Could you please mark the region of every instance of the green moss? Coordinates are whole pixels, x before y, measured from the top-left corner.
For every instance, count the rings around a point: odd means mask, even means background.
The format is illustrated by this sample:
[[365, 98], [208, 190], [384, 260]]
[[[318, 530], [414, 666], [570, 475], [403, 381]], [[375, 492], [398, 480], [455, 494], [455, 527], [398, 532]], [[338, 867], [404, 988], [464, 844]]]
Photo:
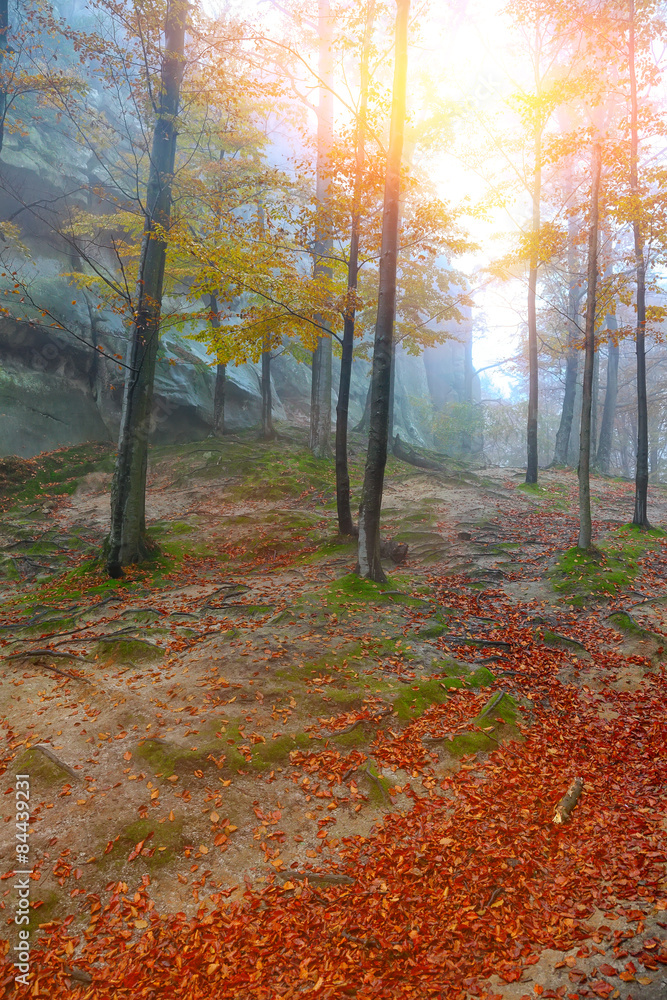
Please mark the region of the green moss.
[[[113, 448], [109, 443], [87, 443], [42, 454], [30, 460], [23, 460], [18, 467], [15, 459], [4, 459], [0, 468], [0, 504], [6, 509], [17, 509], [38, 503], [57, 496], [65, 496], [73, 493], [82, 477], [91, 472], [98, 470]], [[15, 463], [10, 470], [7, 463]]]
[[372, 760], [369, 760], [364, 771], [356, 773], [364, 775], [367, 785], [369, 794], [368, 795], [369, 802], [377, 807], [385, 806], [391, 803], [391, 798], [389, 794], [390, 783], [387, 779], [380, 775], [376, 766]]
[[333, 734], [331, 738], [336, 744], [342, 748], [351, 748], [366, 744], [369, 740], [369, 736], [365, 731], [364, 725], [360, 725], [346, 733]]
[[[61, 906], [61, 898], [55, 890], [44, 889], [42, 890], [37, 889], [37, 891], [33, 890], [32, 894], [34, 898], [31, 904], [30, 917], [28, 929], [31, 933], [37, 930], [40, 925], [48, 923], [60, 915]], [[71, 902], [67, 894], [62, 901], [62, 903]], [[34, 909], [36, 903], [41, 903], [38, 907]]]
[[253, 768], [260, 770], [289, 761], [289, 754], [294, 750], [307, 748], [312, 742], [306, 733], [297, 733], [293, 735], [285, 734], [253, 747], [251, 764]]
[[101, 639], [93, 648], [93, 653], [103, 659], [111, 659], [117, 662], [156, 662], [164, 658], [164, 650], [149, 642], [131, 638], [117, 639]]
[[584, 551], [576, 547], [570, 549], [563, 553], [549, 574], [554, 589], [576, 605], [583, 605], [587, 598], [598, 599], [612, 595], [628, 587], [641, 571], [640, 558], [657, 548], [664, 533], [660, 529], [644, 531], [633, 526], [625, 526], [614, 530], [599, 542], [599, 547], [590, 551]]
[[449, 678], [441, 680], [432, 680], [423, 681], [402, 689], [394, 701], [393, 708], [401, 721], [407, 721], [420, 717], [431, 704], [443, 704], [447, 699], [446, 686], [458, 686], [450, 683]]
[[113, 847], [109, 852], [98, 857], [97, 867], [103, 870], [114, 869], [118, 870], [124, 867], [129, 855], [141, 841], [145, 841], [144, 849], [151, 852], [150, 856], [140, 855], [141, 863], [150, 870], [160, 868], [172, 862], [181, 851], [186, 842], [183, 833], [183, 820], [179, 818], [159, 824], [156, 819], [147, 818], [135, 821], [123, 828], [119, 836], [113, 841]]
[[466, 677], [465, 681], [466, 687], [477, 688], [487, 687], [496, 682], [496, 679], [492, 672], [485, 666], [479, 666], [473, 673]]
[[61, 767], [38, 750], [31, 748], [20, 754], [13, 764], [13, 773], [29, 774], [31, 784], [40, 785], [47, 789], [59, 788], [66, 784], [73, 784], [73, 779], [67, 770]]

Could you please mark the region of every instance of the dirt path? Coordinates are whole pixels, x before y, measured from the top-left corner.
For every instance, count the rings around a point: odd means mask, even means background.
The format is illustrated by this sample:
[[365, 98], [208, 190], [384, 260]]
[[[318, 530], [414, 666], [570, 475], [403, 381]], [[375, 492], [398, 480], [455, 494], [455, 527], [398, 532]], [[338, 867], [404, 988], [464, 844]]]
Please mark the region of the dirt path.
[[[167, 563], [115, 587], [75, 563], [67, 582], [29, 586], [4, 625], [0, 693], [6, 737], [4, 791], [10, 801], [16, 773], [31, 774], [32, 942], [45, 941], [34, 981], [52, 996], [66, 995], [72, 964], [94, 977], [81, 996], [137, 996], [139, 988], [174, 990], [173, 969], [190, 969], [178, 996], [200, 996], [205, 972], [219, 994], [251, 998], [301, 995], [382, 997], [563, 996], [664, 997], [665, 801], [665, 670], [662, 659], [664, 542], [654, 535], [646, 549], [622, 534], [632, 499], [627, 484], [594, 483], [601, 540], [616, 561], [607, 589], [606, 565], [558, 577], [556, 558], [576, 537], [574, 477], [566, 473], [545, 473], [539, 493], [524, 492], [512, 471], [441, 475], [394, 466], [388, 478], [384, 509], [388, 531], [411, 546], [407, 564], [392, 569], [389, 587], [375, 588], [351, 577], [355, 548], [335, 537], [331, 497], [309, 466], [294, 476], [298, 454], [249, 491], [217, 445], [160, 459], [152, 472], [148, 509]], [[108, 473], [92, 472], [46, 515], [62, 535], [102, 536], [108, 509]], [[560, 830], [551, 825], [552, 809], [576, 773], [585, 779], [585, 794], [570, 823]], [[193, 926], [219, 929], [210, 959], [194, 948]], [[14, 825], [2, 828], [3, 871], [14, 865]], [[651, 519], [667, 516], [664, 491], [652, 490]], [[13, 891], [8, 880], [0, 904], [11, 913]]]

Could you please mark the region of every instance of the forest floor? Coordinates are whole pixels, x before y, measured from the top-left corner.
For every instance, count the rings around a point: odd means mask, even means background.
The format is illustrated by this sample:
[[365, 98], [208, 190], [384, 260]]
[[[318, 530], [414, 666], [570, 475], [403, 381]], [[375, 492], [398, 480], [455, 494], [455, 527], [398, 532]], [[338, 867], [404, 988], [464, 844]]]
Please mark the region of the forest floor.
[[[389, 460], [383, 514], [385, 533], [409, 544], [408, 558], [379, 586], [354, 577], [355, 546], [337, 536], [332, 463], [313, 459], [296, 434], [267, 445], [243, 435], [152, 451], [147, 514], [160, 553], [148, 567], [111, 582], [99, 569], [99, 552], [107, 528], [111, 455], [100, 445], [0, 463], [0, 710], [5, 739], [1, 750], [0, 913], [11, 947], [16, 943], [18, 844], [29, 842], [31, 984], [16, 988], [11, 950], [0, 967], [0, 996], [268, 1000], [301, 996], [513, 1000], [530, 997], [667, 999], [667, 592], [667, 488], [650, 487], [649, 515], [656, 531], [632, 530], [633, 484], [597, 477], [592, 484], [597, 555], [577, 556], [577, 485], [572, 471], [541, 472], [539, 488], [526, 488], [518, 470], [468, 470], [454, 463], [434, 473]], [[553, 824], [554, 810], [576, 776], [585, 788], [567, 823]], [[29, 775], [30, 828], [15, 824], [17, 775]], [[353, 486], [358, 486], [363, 459], [360, 442], [353, 447]]]

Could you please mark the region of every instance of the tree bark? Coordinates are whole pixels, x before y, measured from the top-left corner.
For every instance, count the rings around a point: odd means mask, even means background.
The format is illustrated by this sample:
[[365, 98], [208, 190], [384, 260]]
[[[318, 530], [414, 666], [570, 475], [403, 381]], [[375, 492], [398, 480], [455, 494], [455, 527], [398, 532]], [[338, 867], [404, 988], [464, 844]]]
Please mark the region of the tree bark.
[[[332, 19], [329, 0], [319, 0], [318, 14], [319, 44], [319, 60], [318, 71], [320, 80], [318, 113], [316, 194], [320, 215], [314, 251], [315, 256], [314, 277], [331, 275], [331, 269], [325, 259], [331, 253], [332, 241], [328, 234], [329, 224], [324, 219], [330, 184], [328, 172], [333, 129], [333, 84]], [[331, 424], [332, 356], [331, 335], [318, 338], [317, 347], [313, 354], [312, 369], [310, 426], [310, 448], [317, 457], [329, 456], [330, 450]], [[316, 317], [319, 323], [326, 327], [322, 317]]]
[[[605, 475], [609, 473], [618, 386], [619, 348], [618, 341], [610, 337], [608, 341], [607, 372], [605, 397], [596, 460], [598, 470]], [[606, 318], [606, 329], [613, 332], [617, 330], [617, 320], [615, 314], [608, 314]]]
[[592, 526], [590, 498], [591, 416], [594, 360], [598, 239], [598, 209], [601, 166], [601, 146], [597, 144], [593, 147], [592, 168], [592, 183], [589, 232], [588, 240], [587, 285], [586, 318], [585, 323], [585, 349], [580, 430], [580, 445], [578, 475], [579, 483], [579, 527], [578, 548], [588, 550], [592, 543]]
[[527, 432], [527, 467], [525, 483], [536, 484], [538, 479], [538, 360], [536, 303], [538, 268], [538, 245], [541, 219], [540, 214], [541, 184], [542, 129], [539, 122], [535, 124], [534, 143], [534, 171], [532, 195], [532, 242], [529, 267], [528, 290], [528, 344], [529, 366], [529, 390]]
[[388, 437], [390, 381], [396, 300], [396, 285], [400, 199], [400, 176], [406, 109], [408, 19], [411, 0], [397, 0], [395, 59], [390, 135], [386, 169], [381, 253], [379, 269], [378, 302], [371, 382], [371, 418], [368, 448], [359, 518], [358, 572], [363, 576], [377, 582], [385, 581], [380, 555], [380, 519]]
[[155, 233], [155, 226], [169, 227], [177, 134], [177, 119], [183, 70], [185, 23], [187, 6], [184, 0], [172, 0], [167, 9], [165, 28], [165, 46], [162, 58], [161, 81], [148, 178], [143, 237], [140, 255], [135, 308], [128, 353], [130, 370], [126, 378], [117, 458], [111, 492], [111, 522], [106, 561], [108, 574], [116, 578], [123, 574], [122, 567], [142, 561], [148, 553], [145, 531], [145, 498], [148, 444], [159, 331], [166, 252], [166, 245]]
[[366, 22], [361, 56], [360, 75], [360, 102], [356, 130], [355, 169], [348, 276], [347, 300], [345, 309], [338, 397], [337, 401], [335, 451], [337, 508], [339, 531], [341, 535], [353, 535], [355, 531], [351, 510], [349, 473], [347, 452], [349, 403], [354, 341], [360, 226], [368, 99], [370, 45], [375, 9], [375, 0], [369, 0], [366, 13]]
[[371, 401], [372, 387], [372, 383], [369, 381], [364, 408], [361, 418], [358, 423], [353, 429], [354, 432], [359, 433], [364, 433], [369, 428], [370, 424]]
[[647, 404], [645, 331], [646, 321], [646, 268], [644, 256], [644, 238], [639, 217], [638, 148], [638, 106], [635, 55], [635, 9], [634, 0], [629, 0], [629, 57], [631, 108], [630, 138], [631, 142], [630, 161], [630, 185], [635, 217], [633, 221], [633, 230], [636, 272], [636, 345], [637, 369], [637, 444], [634, 515], [632, 523], [643, 529], [650, 528], [647, 511], [647, 498], [649, 475], [648, 415]]
[[[213, 434], [225, 435], [224, 419], [226, 380], [226, 364], [218, 363], [216, 367], [216, 374], [214, 391], [213, 414]], [[215, 294], [210, 294], [211, 326], [216, 330], [220, 330], [220, 317], [217, 298]]]
[[272, 422], [271, 365], [271, 351], [267, 336], [265, 337], [264, 344], [264, 348], [261, 358], [261, 394], [262, 416], [262, 438], [269, 441], [275, 437], [275, 433]]

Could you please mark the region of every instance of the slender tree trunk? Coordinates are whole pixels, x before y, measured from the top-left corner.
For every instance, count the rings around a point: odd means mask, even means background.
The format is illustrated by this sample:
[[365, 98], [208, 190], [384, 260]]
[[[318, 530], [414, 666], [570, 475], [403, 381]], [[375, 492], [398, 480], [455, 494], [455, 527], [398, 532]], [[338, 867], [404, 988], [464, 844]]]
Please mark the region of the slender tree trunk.
[[[216, 374], [214, 390], [213, 413], [213, 431], [215, 435], [225, 435], [224, 416], [226, 381], [226, 364], [218, 363], [216, 367]], [[210, 319], [211, 327], [216, 331], [220, 329], [220, 316], [216, 294], [210, 294]]]
[[599, 346], [596, 339], [594, 346], [594, 356], [591, 409], [591, 427], [590, 460], [591, 468], [597, 468], [598, 412], [599, 380], [600, 357]]
[[394, 341], [392, 350], [390, 374], [389, 397], [388, 432], [388, 439], [390, 450], [393, 446], [395, 432], [394, 428], [395, 406], [395, 392], [396, 376], [397, 354], [397, 345]]
[[579, 526], [578, 548], [588, 550], [592, 543], [592, 526], [590, 498], [591, 418], [594, 361], [598, 238], [598, 208], [601, 167], [601, 146], [597, 144], [593, 147], [592, 168], [592, 182], [590, 220], [588, 243], [587, 293], [585, 329], [585, 353], [583, 378], [578, 477], [579, 481]]
[[[0, 77], [5, 71], [4, 63], [8, 46], [8, 41], [7, 36], [9, 27], [8, 10], [8, 0], [0, 0]], [[0, 86], [0, 152], [2, 151], [7, 101], [7, 93], [4, 86]]]
[[262, 438], [265, 440], [270, 440], [275, 437], [275, 433], [272, 422], [272, 403], [271, 380], [271, 351], [267, 336], [265, 337], [264, 348], [261, 358], [261, 392], [262, 414]]
[[538, 246], [541, 218], [540, 214], [541, 188], [542, 128], [539, 122], [535, 124], [534, 143], [534, 170], [532, 194], [532, 242], [529, 267], [527, 312], [528, 316], [529, 393], [527, 429], [527, 467], [525, 483], [530, 484], [538, 483], [538, 358], [536, 304], [538, 269], [539, 258], [538, 253]]
[[336, 414], [336, 428], [335, 451], [337, 508], [340, 535], [352, 535], [355, 531], [351, 510], [347, 447], [350, 387], [353, 357], [358, 271], [358, 260], [364, 163], [368, 97], [370, 44], [375, 10], [375, 0], [369, 0], [367, 5], [365, 30], [361, 56], [360, 75], [360, 103], [356, 129], [355, 171], [348, 271], [348, 285], [342, 344], [342, 353]]
[[400, 173], [406, 110], [407, 62], [407, 43], [410, 0], [397, 0], [395, 59], [390, 135], [386, 169], [381, 251], [379, 270], [378, 301], [372, 372], [371, 418], [368, 448], [359, 518], [358, 570], [361, 575], [377, 582], [385, 580], [380, 558], [380, 518], [387, 451], [391, 363], [396, 302], [396, 285], [400, 196]]
[[[328, 232], [330, 223], [324, 218], [328, 202], [330, 179], [328, 175], [333, 129], [333, 82], [332, 19], [329, 0], [319, 0], [319, 62], [318, 71], [320, 80], [318, 116], [316, 197], [321, 215], [315, 248], [314, 277], [331, 275], [331, 269], [326, 260], [331, 251], [332, 242]], [[325, 335], [318, 338], [317, 347], [313, 354], [312, 369], [310, 427], [310, 448], [317, 457], [324, 457], [330, 454], [332, 375], [332, 337]], [[322, 317], [318, 317], [318, 322], [325, 326]]]
[[649, 476], [648, 455], [648, 415], [647, 400], [645, 330], [646, 322], [646, 268], [644, 256], [644, 239], [639, 217], [638, 146], [638, 105], [635, 58], [635, 9], [634, 0], [629, 0], [629, 58], [631, 101], [631, 126], [630, 185], [635, 215], [633, 228], [636, 274], [636, 346], [637, 368], [637, 446], [634, 513], [632, 524], [644, 529], [650, 528], [647, 510], [647, 497]]
[[135, 310], [129, 345], [129, 370], [125, 386], [118, 451], [111, 493], [111, 522], [107, 554], [107, 571], [111, 577], [122, 576], [122, 567], [144, 560], [148, 551], [145, 533], [145, 496], [148, 446], [155, 368], [159, 339], [159, 330], [166, 252], [166, 245], [155, 233], [156, 223], [167, 229], [170, 221], [172, 182], [174, 172], [180, 88], [183, 72], [185, 22], [187, 6], [184, 0], [172, 0], [167, 10], [165, 29], [165, 45], [162, 61], [160, 94], [154, 131], [146, 199], [144, 230], [139, 265]]
[[[607, 372], [605, 398], [601, 422], [599, 441], [597, 452], [597, 468], [604, 476], [609, 474], [618, 385], [619, 347], [617, 340], [610, 336], [608, 343]], [[616, 314], [608, 314], [606, 318], [606, 327], [608, 331], [617, 331], [617, 326]]]
[[363, 433], [369, 428], [370, 424], [371, 401], [372, 387], [372, 382], [369, 381], [364, 408], [361, 418], [358, 423], [353, 429], [354, 432], [359, 433]]

